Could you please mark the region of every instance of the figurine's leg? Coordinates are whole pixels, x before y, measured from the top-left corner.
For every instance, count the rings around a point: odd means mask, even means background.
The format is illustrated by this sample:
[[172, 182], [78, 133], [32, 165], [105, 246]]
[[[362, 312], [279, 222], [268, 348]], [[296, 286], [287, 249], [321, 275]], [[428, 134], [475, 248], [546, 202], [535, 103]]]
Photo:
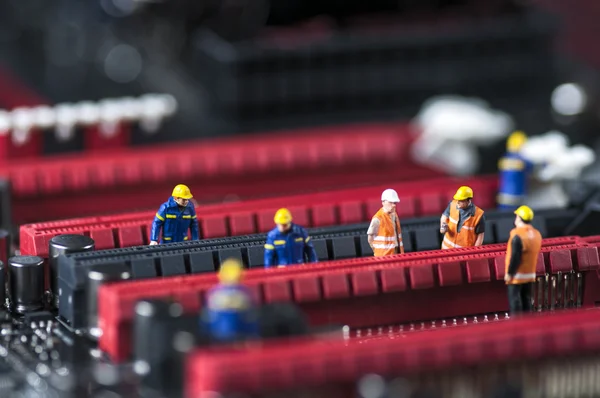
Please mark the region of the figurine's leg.
[[532, 311], [532, 301], [533, 283], [527, 283], [522, 285], [521, 292], [521, 299], [523, 307], [523, 312], [527, 313]]
[[520, 285], [508, 285], [507, 287], [509, 306], [511, 317], [523, 311], [523, 305], [521, 295], [521, 290]]

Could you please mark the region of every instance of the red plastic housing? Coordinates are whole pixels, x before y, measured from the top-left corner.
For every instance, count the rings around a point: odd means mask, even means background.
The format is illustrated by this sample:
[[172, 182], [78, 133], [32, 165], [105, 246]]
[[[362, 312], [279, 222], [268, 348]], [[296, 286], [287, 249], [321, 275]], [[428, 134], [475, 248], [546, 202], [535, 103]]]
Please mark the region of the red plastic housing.
[[246, 394], [261, 392], [317, 388], [329, 392], [331, 387], [352, 384], [365, 374], [376, 374], [390, 377], [423, 372], [452, 369], [551, 357], [555, 358], [600, 352], [600, 309], [596, 309], [554, 313], [527, 317], [506, 322], [492, 322], [470, 327], [451, 327], [428, 333], [414, 333], [406, 338], [386, 338], [354, 345], [354, 341], [306, 339], [295, 341], [250, 345], [243, 350], [227, 349], [197, 350], [188, 357], [186, 369], [186, 397], [203, 397], [209, 392], [215, 393], [242, 392]]
[[173, 144], [92, 154], [85, 156], [63, 156], [44, 159], [34, 163], [16, 161], [6, 165], [0, 173], [11, 181], [14, 193], [13, 197], [14, 219], [17, 224], [98, 214], [150, 209], [156, 207], [167, 198], [176, 184], [186, 183], [200, 202], [219, 202], [287, 193], [316, 192], [337, 188], [357, 186], [356, 181], [363, 181], [362, 185], [380, 184], [388, 181], [415, 180], [440, 176], [439, 172], [413, 164], [409, 151], [412, 138], [406, 125], [390, 124], [365, 125], [341, 126], [284, 132], [275, 134], [181, 144]]
[[[507, 311], [506, 289], [503, 281], [504, 273], [505, 243], [472, 248], [410, 253], [382, 258], [365, 258], [327, 262], [283, 269], [251, 270], [246, 273], [246, 284], [254, 291], [259, 302], [292, 301], [301, 307], [312, 325], [345, 324], [356, 328], [405, 323], [417, 321]], [[205, 292], [217, 282], [215, 274], [209, 274], [136, 281], [102, 286], [99, 293], [99, 325], [103, 332], [98, 344], [116, 362], [127, 360], [131, 347], [131, 324], [135, 302], [141, 299], [171, 297], [181, 302], [186, 312], [193, 313], [200, 310]], [[581, 300], [584, 306], [594, 306], [600, 299], [598, 244], [590, 244], [577, 237], [544, 239], [544, 246], [538, 260], [538, 275], [578, 272], [582, 273], [584, 288]]]
[[[385, 188], [393, 187], [400, 193], [401, 201], [398, 211], [401, 218], [411, 218], [441, 214], [458, 186], [467, 184], [473, 188], [477, 195], [477, 203], [482, 209], [494, 206], [497, 184], [497, 179], [486, 176], [465, 180], [449, 178], [426, 179], [416, 182], [396, 182], [383, 185], [257, 200], [245, 201], [197, 207], [201, 238], [212, 238], [250, 234], [265, 232], [273, 228], [273, 217], [276, 210], [285, 206], [292, 211], [296, 223], [308, 227], [317, 227], [367, 222], [381, 206], [380, 195]], [[92, 237], [95, 241], [97, 250], [149, 244], [149, 233], [155, 210], [136, 213], [98, 217], [94, 217], [24, 225], [20, 229], [20, 246], [21, 254], [48, 257], [48, 244], [52, 237], [62, 234], [82, 234]]]

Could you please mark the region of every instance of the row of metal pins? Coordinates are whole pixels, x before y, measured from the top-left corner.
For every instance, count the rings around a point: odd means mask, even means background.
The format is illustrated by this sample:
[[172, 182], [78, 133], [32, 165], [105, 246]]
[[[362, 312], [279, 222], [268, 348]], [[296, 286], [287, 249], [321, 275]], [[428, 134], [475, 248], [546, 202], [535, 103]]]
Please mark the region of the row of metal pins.
[[[556, 275], [547, 274], [542, 277], [538, 277], [535, 288], [535, 295], [532, 299], [533, 308], [539, 312], [550, 310], [572, 308], [579, 308], [582, 306], [583, 290], [583, 279], [581, 273], [572, 272], [564, 274], [560, 272]], [[397, 331], [401, 333], [407, 331], [418, 331], [437, 328], [438, 326], [442, 327], [464, 325], [469, 324], [467, 317], [463, 317], [462, 322], [459, 323], [455, 317], [450, 325], [448, 320], [435, 321], [431, 321], [430, 326], [426, 326], [426, 322], [421, 322], [418, 326], [413, 323], [406, 325], [400, 325]], [[384, 335], [384, 327], [389, 335], [395, 333], [394, 326], [377, 327], [377, 335]], [[373, 336], [372, 328], [366, 328], [365, 332], [365, 336]], [[359, 337], [363, 336], [363, 330], [355, 329], [355, 336]], [[479, 323], [479, 319], [476, 315], [470, 323], [475, 324]], [[497, 313], [493, 315], [493, 322], [501, 319]], [[489, 320], [488, 315], [484, 315], [482, 321], [487, 323]], [[508, 313], [505, 313], [503, 319], [509, 319]]]
[[[497, 312], [489, 316], [485, 315], [482, 317], [476, 316], [472, 318], [472, 322], [469, 322], [468, 317], [463, 317], [461, 321], [459, 319], [455, 318], [450, 321], [444, 320], [440, 321], [436, 320], [429, 322], [422, 322], [418, 324], [412, 323], [405, 325], [402, 324], [397, 327], [393, 325], [385, 326], [374, 328], [355, 329], [354, 332], [355, 337], [362, 337], [381, 336], [385, 334], [389, 334], [427, 330], [440, 328], [451, 327], [473, 324], [477, 324], [483, 322], [506, 320], [510, 319], [509, 314], [505, 312], [502, 318]], [[372, 333], [376, 328], [376, 334]]]
[[573, 271], [568, 273], [564, 273], [559, 272], [555, 275], [546, 274], [545, 276], [537, 278], [535, 289], [535, 294], [533, 308], [539, 312], [558, 309], [579, 308], [582, 306], [583, 294], [583, 279], [582, 274]]

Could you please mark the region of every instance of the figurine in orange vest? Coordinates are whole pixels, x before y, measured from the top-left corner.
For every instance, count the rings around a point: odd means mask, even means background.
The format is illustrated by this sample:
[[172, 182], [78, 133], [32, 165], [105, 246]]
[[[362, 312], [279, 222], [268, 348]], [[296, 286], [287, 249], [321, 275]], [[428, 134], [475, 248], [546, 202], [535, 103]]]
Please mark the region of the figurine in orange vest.
[[485, 222], [484, 211], [473, 204], [473, 190], [467, 186], [461, 186], [456, 193], [441, 217], [440, 222], [440, 233], [445, 234], [442, 243], [442, 249], [446, 249], [467, 247], [480, 246], [483, 244], [485, 229]]
[[399, 218], [396, 212], [396, 207], [400, 200], [396, 191], [392, 189], [386, 189], [382, 194], [381, 199], [382, 203], [382, 207], [374, 216], [367, 232], [369, 244], [373, 250], [375, 256], [386, 256], [400, 253], [404, 253], [401, 228]]
[[521, 206], [515, 212], [515, 228], [511, 231], [508, 243], [505, 264], [505, 276], [504, 278], [508, 288], [508, 296], [511, 315], [526, 312], [532, 311], [532, 297], [533, 285], [536, 280], [536, 267], [538, 256], [540, 252], [542, 244], [542, 237], [539, 231], [531, 225], [534, 215], [532, 209], [527, 206]]

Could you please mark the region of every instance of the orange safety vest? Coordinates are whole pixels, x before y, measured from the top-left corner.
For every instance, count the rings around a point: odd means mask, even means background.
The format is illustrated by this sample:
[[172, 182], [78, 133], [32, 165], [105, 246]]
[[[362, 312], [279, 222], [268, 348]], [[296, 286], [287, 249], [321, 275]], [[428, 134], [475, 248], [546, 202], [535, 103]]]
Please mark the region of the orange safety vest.
[[382, 208], [373, 216], [379, 220], [379, 227], [378, 234], [374, 238], [373, 244], [374, 256], [378, 257], [396, 254], [399, 252], [404, 253], [402, 238], [401, 227], [397, 213], [396, 216], [396, 234], [394, 230], [394, 226], [392, 222], [391, 215], [387, 213]]
[[505, 262], [505, 273], [509, 273], [508, 272], [512, 250], [512, 240], [516, 234], [521, 238], [523, 249], [521, 262], [513, 279], [506, 284], [522, 284], [536, 281], [536, 267], [538, 256], [540, 252], [542, 244], [542, 237], [539, 231], [530, 225], [526, 226], [515, 228], [511, 231], [508, 243]]
[[448, 223], [448, 230], [445, 235], [442, 244], [442, 249], [446, 249], [466, 247], [470, 247], [474, 246], [477, 239], [477, 235], [475, 232], [475, 228], [479, 223], [484, 213], [484, 211], [475, 205], [475, 214], [465, 220], [459, 233], [457, 230], [460, 214], [457, 208], [457, 201], [453, 200], [450, 205], [450, 213]]

